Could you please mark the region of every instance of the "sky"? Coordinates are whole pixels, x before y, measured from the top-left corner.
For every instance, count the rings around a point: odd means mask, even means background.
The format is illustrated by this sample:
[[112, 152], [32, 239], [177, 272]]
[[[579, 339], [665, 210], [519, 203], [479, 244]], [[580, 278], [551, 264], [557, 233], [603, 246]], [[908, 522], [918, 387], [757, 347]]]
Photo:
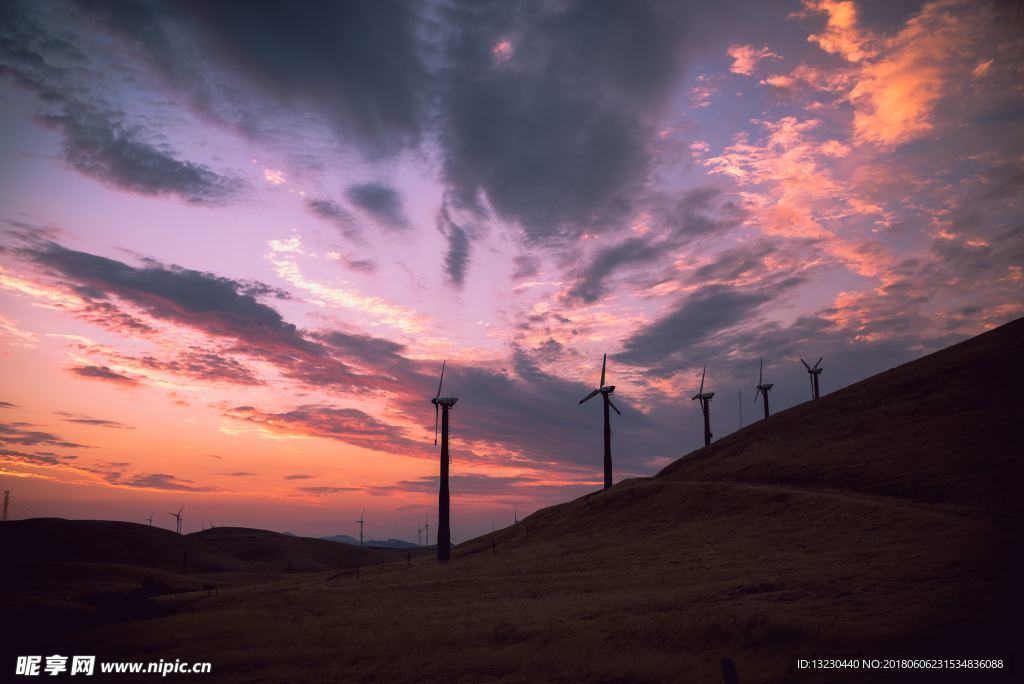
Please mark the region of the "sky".
[[0, 487], [10, 491], [11, 515], [134, 520], [170, 528], [181, 505], [185, 533], [216, 523], [312, 535], [355, 534], [364, 509], [367, 538], [416, 540], [425, 522], [435, 529], [439, 464], [431, 402], [445, 360], [444, 393], [460, 397], [452, 413], [452, 534], [456, 543], [602, 486], [601, 401], [577, 404], [598, 382], [604, 353], [619, 415], [612, 415], [614, 479], [649, 475], [704, 443], [699, 403], [691, 400], [705, 367], [715, 440], [762, 415], [754, 393], [761, 357], [774, 411], [809, 400], [811, 383], [799, 359], [822, 360], [824, 394], [1024, 315], [1024, 11], [1017, 3], [970, 0], [695, 2], [526, 1], [318, 2], [0, 0]]

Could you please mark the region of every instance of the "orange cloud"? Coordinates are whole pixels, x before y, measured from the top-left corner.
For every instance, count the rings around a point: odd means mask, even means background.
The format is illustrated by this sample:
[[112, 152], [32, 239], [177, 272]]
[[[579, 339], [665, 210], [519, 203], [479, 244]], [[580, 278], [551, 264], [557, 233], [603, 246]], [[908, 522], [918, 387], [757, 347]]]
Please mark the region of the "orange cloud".
[[826, 52], [840, 55], [849, 62], [859, 62], [876, 54], [870, 47], [871, 37], [860, 30], [857, 25], [857, 10], [852, 0], [805, 0], [804, 6], [807, 12], [819, 12], [828, 14], [826, 26], [824, 32], [808, 36], [808, 41], [816, 43]]
[[857, 142], [894, 145], [919, 137], [932, 129], [934, 111], [939, 100], [972, 76], [982, 76], [989, 67], [991, 60], [971, 68], [973, 60], [969, 59], [972, 46], [981, 36], [979, 29], [985, 18], [985, 12], [959, 12], [965, 4], [949, 0], [941, 0], [925, 6], [898, 34], [884, 41], [879, 59], [863, 65], [847, 98], [854, 106], [854, 134]]

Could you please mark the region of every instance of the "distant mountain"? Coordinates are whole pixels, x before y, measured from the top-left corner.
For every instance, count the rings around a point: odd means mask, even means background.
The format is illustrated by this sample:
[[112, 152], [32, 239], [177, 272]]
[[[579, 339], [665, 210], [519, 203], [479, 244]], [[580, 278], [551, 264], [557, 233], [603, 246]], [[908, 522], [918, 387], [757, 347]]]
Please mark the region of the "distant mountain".
[[[366, 547], [382, 548], [407, 549], [418, 548], [418, 545], [398, 539], [390, 538], [387, 540], [365, 540], [362, 544]], [[359, 540], [350, 536], [342, 534], [320, 538], [325, 540], [359, 546]]]

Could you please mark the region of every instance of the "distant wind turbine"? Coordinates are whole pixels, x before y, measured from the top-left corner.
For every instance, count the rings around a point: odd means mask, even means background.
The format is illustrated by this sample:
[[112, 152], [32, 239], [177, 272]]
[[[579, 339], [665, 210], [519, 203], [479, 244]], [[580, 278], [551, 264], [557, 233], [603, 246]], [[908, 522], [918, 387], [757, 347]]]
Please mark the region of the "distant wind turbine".
[[818, 361], [813, 366], [809, 366], [801, 357], [801, 362], [805, 367], [810, 375], [812, 394], [812, 399], [816, 399], [820, 398], [819, 377], [823, 369], [820, 367], [823, 357], [819, 357]]
[[425, 545], [429, 547], [429, 516], [425, 516]]
[[714, 397], [714, 392], [704, 392], [704, 382], [706, 371], [706, 367], [702, 370], [702, 375], [699, 392], [693, 396], [691, 400], [700, 400], [701, 407], [704, 421], [704, 437], [705, 447], [711, 444], [712, 435], [710, 427], [709, 406], [709, 401]]
[[359, 523], [360, 531], [360, 546], [363, 547], [363, 534], [365, 518], [365, 509], [363, 509], [360, 519], [354, 522]]
[[170, 515], [176, 518], [176, 532], [181, 535], [182, 527], [182, 517], [181, 513], [185, 505], [182, 505], [177, 513], [169, 512], [169, 516]]
[[599, 386], [578, 402], [582, 404], [601, 393], [603, 401], [604, 433], [604, 490], [612, 487], [611, 433], [609, 407], [613, 409], [618, 415], [622, 414], [611, 401], [610, 396], [615, 391], [615, 386], [605, 386], [605, 377], [607, 354], [604, 355]]
[[759, 394], [763, 396], [764, 417], [768, 418], [770, 414], [769, 409], [768, 391], [772, 389], [774, 383], [763, 383], [763, 356], [761, 359], [759, 370], [759, 384], [757, 385], [754, 400], [756, 402]]
[[152, 511], [150, 515], [148, 518], [144, 519], [144, 521], [148, 522], [149, 525], [152, 526], [153, 515]]

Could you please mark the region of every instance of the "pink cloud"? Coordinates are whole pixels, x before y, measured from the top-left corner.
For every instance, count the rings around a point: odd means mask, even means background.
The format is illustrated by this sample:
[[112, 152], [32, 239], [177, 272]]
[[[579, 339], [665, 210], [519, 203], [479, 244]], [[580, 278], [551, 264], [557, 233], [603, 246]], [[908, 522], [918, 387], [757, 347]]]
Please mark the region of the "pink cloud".
[[734, 60], [729, 70], [733, 73], [750, 76], [752, 75], [761, 61], [767, 59], [781, 59], [781, 56], [770, 51], [768, 47], [755, 48], [753, 45], [741, 45], [737, 44], [729, 47], [726, 53]]

